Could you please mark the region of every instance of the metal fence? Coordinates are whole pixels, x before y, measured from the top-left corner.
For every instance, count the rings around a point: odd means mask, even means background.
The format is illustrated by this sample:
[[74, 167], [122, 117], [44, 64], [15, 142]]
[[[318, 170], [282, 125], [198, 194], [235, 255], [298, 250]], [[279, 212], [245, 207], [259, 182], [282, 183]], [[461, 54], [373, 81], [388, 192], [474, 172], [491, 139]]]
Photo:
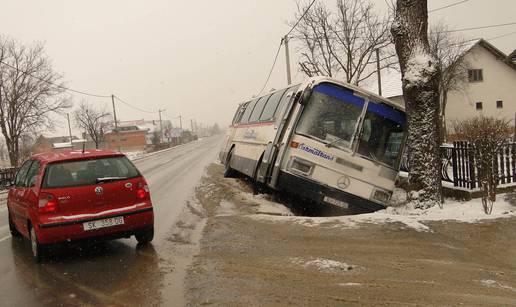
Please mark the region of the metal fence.
[[[473, 150], [473, 145], [465, 141], [457, 141], [452, 144], [440, 147], [441, 165], [441, 180], [452, 183], [456, 187], [471, 189], [475, 189], [479, 187], [478, 172]], [[496, 161], [493, 161], [494, 172], [498, 175], [498, 184], [506, 184], [516, 185], [516, 143], [508, 143], [499, 150]], [[401, 165], [401, 170], [408, 171], [409, 167], [406, 156]]]
[[11, 181], [15, 179], [14, 178], [18, 169], [16, 168], [3, 168], [5, 169], [0, 169], [0, 189], [4, 189], [7, 184]]

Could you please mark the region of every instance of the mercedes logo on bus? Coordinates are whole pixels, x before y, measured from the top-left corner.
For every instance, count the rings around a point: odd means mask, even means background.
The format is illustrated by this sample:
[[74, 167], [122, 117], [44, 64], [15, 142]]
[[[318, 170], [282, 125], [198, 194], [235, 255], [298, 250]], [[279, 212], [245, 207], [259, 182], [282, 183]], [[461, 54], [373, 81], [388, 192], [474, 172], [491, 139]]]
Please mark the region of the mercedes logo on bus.
[[103, 188], [99, 186], [98, 185], [95, 189], [95, 193], [98, 195], [102, 195], [103, 193]]
[[337, 186], [342, 189], [346, 189], [350, 184], [350, 179], [349, 177], [344, 175], [345, 176], [340, 177], [337, 182]]

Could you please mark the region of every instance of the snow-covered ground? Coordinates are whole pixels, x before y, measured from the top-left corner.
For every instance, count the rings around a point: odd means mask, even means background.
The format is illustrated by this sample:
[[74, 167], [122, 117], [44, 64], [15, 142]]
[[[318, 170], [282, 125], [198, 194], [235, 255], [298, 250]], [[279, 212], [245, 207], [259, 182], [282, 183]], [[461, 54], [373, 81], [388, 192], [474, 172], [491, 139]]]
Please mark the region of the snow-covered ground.
[[127, 152], [123, 153], [127, 156], [128, 159], [132, 160], [136, 160], [145, 156], [145, 152], [143, 151], [137, 151], [133, 152]]
[[[432, 229], [423, 222], [430, 221], [441, 221], [452, 220], [467, 223], [474, 223], [494, 219], [511, 217], [516, 215], [516, 203], [512, 204], [509, 200], [509, 194], [501, 194], [497, 196], [497, 200], [493, 207], [493, 211], [491, 215], [485, 215], [480, 198], [465, 202], [448, 199], [444, 202], [443, 209], [435, 207], [424, 210], [413, 208], [410, 203], [399, 207], [390, 207], [373, 213], [343, 216], [319, 217], [314, 217], [292, 216], [292, 213], [287, 208], [280, 204], [268, 200], [262, 195], [255, 196], [248, 193], [247, 198], [260, 204], [260, 208], [264, 207], [256, 214], [248, 216], [254, 219], [267, 220], [282, 222], [291, 222], [311, 227], [318, 226], [323, 224], [330, 227], [340, 227], [357, 228], [369, 224], [401, 223], [410, 228], [420, 231], [432, 232]], [[272, 211], [272, 215], [267, 211]]]

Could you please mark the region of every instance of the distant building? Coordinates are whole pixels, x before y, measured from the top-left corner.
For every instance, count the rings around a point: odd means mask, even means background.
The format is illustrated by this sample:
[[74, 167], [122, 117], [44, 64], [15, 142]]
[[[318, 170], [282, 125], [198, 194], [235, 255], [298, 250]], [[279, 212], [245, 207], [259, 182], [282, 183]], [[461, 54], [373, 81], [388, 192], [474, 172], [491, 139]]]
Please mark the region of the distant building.
[[[453, 122], [473, 117], [481, 114], [498, 118], [504, 118], [514, 123], [516, 112], [516, 66], [515, 62], [516, 50], [508, 56], [488, 42], [482, 39], [472, 44], [470, 48], [465, 51], [464, 57], [469, 66], [466, 83], [463, 90], [449, 91], [446, 108], [446, 119], [448, 130], [453, 126]], [[405, 105], [402, 91], [401, 76], [397, 74], [389, 77], [382, 85], [382, 95], [397, 103]]]
[[[159, 120], [148, 120], [140, 119], [142, 120], [119, 121], [118, 124], [119, 129], [127, 127], [136, 127], [140, 130], [145, 131], [146, 141], [146, 145], [152, 145], [155, 133], [160, 133], [161, 129], [161, 125], [163, 125], [163, 142], [172, 142], [172, 124], [170, 120], [162, 120], [161, 124]], [[114, 128], [112, 123], [110, 129], [111, 130]]]
[[36, 140], [35, 144], [33, 145], [31, 150], [32, 154], [42, 153], [47, 152], [65, 150], [75, 150], [82, 149], [83, 144], [87, 140], [77, 138], [76, 136], [72, 136], [72, 141], [70, 144], [70, 136], [47, 137], [40, 135]]
[[146, 137], [146, 133], [144, 130], [140, 130], [137, 126], [125, 126], [123, 127], [119, 127], [117, 131], [111, 131], [107, 132], [104, 136], [104, 145], [105, 149], [115, 150], [119, 150], [124, 152], [137, 151], [144, 151], [147, 145]]

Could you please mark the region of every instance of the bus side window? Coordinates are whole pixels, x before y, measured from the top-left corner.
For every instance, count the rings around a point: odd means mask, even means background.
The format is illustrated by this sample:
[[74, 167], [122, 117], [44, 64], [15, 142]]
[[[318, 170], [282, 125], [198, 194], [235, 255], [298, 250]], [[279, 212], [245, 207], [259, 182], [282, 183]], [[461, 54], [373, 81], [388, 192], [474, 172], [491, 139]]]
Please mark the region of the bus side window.
[[249, 121], [250, 116], [259, 98], [257, 98], [248, 103], [242, 116], [240, 122], [243, 123], [248, 123]]
[[236, 124], [240, 122], [241, 118], [246, 106], [249, 102], [247, 102], [242, 104], [241, 104], [238, 109], [236, 113], [235, 114], [234, 121], [233, 119], [233, 124]]
[[233, 126], [238, 120], [238, 117], [240, 113], [241, 109], [243, 105], [239, 105], [236, 112], [235, 112], [232, 122]]
[[265, 106], [260, 118], [260, 121], [268, 121], [273, 120], [275, 111], [281, 98], [283, 95], [287, 90], [288, 89], [284, 89], [276, 92], [272, 95]]
[[279, 114], [287, 103], [289, 102], [292, 97], [294, 97], [300, 85], [298, 85], [288, 88], [285, 94], [281, 99], [279, 104], [275, 111], [274, 116], [274, 118], [277, 118]]
[[270, 95], [260, 98], [257, 102], [253, 112], [250, 117], [249, 122], [255, 122], [259, 121], [259, 119], [264, 107], [271, 95]]

